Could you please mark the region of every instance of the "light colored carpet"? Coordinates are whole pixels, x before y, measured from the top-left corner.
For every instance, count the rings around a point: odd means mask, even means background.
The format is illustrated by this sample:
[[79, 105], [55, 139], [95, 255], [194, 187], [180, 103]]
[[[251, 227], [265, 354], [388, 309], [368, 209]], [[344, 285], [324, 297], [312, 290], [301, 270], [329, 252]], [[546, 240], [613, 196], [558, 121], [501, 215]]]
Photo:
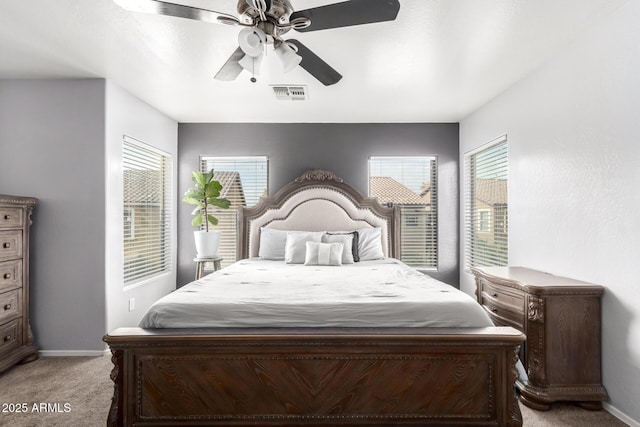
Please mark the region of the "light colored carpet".
[[[42, 358], [32, 363], [15, 367], [0, 375], [0, 410], [13, 410], [14, 412], [0, 414], [0, 425], [15, 427], [63, 426], [68, 427], [89, 427], [105, 425], [113, 391], [113, 384], [109, 377], [112, 365], [109, 357], [90, 357]], [[544, 412], [535, 411], [521, 405], [525, 427], [617, 427], [626, 425], [605, 411], [590, 411], [568, 404], [556, 404], [550, 411]], [[26, 404], [27, 412], [15, 412], [17, 404]]]

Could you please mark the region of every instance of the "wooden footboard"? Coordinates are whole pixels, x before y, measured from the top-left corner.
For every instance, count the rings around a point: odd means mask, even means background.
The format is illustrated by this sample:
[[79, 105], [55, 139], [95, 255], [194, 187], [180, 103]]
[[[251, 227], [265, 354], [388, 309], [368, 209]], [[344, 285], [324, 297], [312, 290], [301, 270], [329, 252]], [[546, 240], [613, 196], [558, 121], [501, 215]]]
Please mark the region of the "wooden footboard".
[[474, 329], [395, 328], [337, 329], [228, 329], [148, 330], [137, 328], [119, 329], [103, 337], [112, 350], [114, 395], [108, 421], [109, 426], [156, 426], [171, 425], [212, 426], [376, 426], [475, 425], [518, 426], [523, 424], [514, 389], [516, 355], [524, 336], [514, 329], [493, 327]]

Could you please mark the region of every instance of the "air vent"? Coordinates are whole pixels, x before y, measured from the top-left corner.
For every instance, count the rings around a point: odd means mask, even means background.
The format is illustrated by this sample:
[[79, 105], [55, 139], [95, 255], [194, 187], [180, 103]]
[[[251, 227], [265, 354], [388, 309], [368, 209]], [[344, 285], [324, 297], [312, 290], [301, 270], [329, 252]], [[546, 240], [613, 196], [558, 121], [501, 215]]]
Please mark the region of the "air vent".
[[307, 90], [306, 86], [297, 86], [277, 85], [272, 86], [276, 99], [281, 100], [302, 101], [307, 100]]

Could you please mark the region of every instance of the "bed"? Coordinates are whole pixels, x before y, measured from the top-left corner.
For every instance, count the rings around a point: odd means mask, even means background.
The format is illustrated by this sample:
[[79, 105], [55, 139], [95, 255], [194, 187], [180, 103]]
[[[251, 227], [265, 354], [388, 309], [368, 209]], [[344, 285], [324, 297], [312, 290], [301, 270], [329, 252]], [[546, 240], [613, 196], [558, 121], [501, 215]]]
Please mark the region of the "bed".
[[[107, 422], [112, 426], [160, 426], [164, 425], [217, 426], [375, 426], [475, 425], [520, 426], [522, 420], [515, 393], [517, 353], [525, 336], [513, 328], [490, 326], [482, 309], [470, 296], [424, 276], [394, 259], [399, 247], [399, 216], [396, 208], [382, 206], [374, 199], [364, 197], [331, 172], [315, 170], [307, 172], [269, 198], [239, 212], [239, 262], [180, 289], [156, 303], [137, 328], [120, 328], [103, 337], [112, 351], [114, 394]], [[306, 263], [266, 259], [267, 235], [287, 234], [287, 245], [299, 244], [285, 230], [337, 235], [339, 241], [354, 230], [361, 230], [360, 236], [378, 235], [383, 258], [368, 261], [371, 255], [357, 254], [355, 244], [328, 245], [306, 240]], [[346, 262], [350, 256], [364, 255], [362, 261], [336, 266], [316, 265]], [[249, 311], [236, 303], [244, 299], [255, 304]], [[311, 249], [320, 251], [316, 258], [308, 258]], [[300, 256], [287, 246], [287, 256]], [[421, 323], [421, 312], [430, 313]]]

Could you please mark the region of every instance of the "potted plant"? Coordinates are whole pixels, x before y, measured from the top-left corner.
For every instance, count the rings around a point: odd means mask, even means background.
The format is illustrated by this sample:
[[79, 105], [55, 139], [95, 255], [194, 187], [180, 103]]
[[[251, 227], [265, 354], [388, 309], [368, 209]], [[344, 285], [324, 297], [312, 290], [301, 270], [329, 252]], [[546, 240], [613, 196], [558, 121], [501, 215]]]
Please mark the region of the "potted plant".
[[194, 231], [197, 256], [199, 258], [216, 257], [220, 239], [220, 231], [214, 230], [210, 230], [210, 225], [215, 227], [218, 223], [218, 219], [208, 211], [209, 206], [214, 206], [223, 209], [228, 209], [230, 206], [230, 201], [225, 198], [220, 198], [222, 186], [220, 182], [213, 179], [214, 173], [213, 169], [206, 173], [198, 171], [193, 171], [192, 175], [192, 179], [194, 186], [186, 191], [183, 200], [186, 203], [196, 206], [192, 213], [194, 217], [191, 224], [196, 227], [204, 226], [203, 230]]

